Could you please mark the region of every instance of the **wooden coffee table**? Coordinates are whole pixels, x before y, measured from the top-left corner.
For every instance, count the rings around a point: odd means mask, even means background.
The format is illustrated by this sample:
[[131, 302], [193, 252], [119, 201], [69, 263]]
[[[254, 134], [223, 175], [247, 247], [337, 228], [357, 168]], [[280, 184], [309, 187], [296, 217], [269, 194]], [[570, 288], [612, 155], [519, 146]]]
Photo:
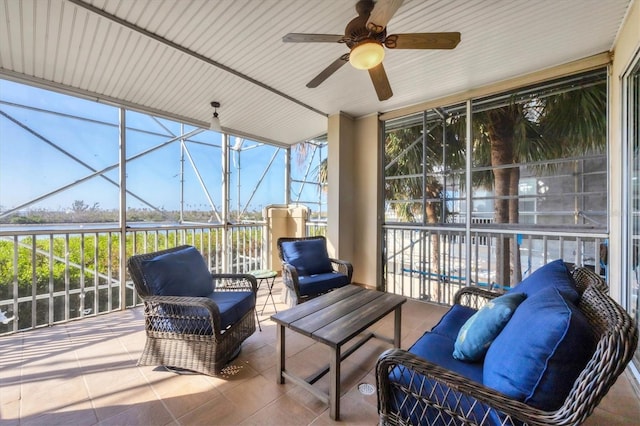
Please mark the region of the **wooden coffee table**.
[[[379, 338], [400, 348], [401, 320], [401, 305], [406, 302], [406, 297], [363, 288], [355, 285], [348, 285], [271, 316], [271, 319], [277, 323], [277, 359], [278, 383], [284, 383], [285, 378], [304, 388], [324, 402], [329, 404], [331, 419], [339, 420], [340, 402], [340, 362], [373, 337]], [[294, 375], [285, 369], [285, 327], [309, 337], [328, 346], [331, 351], [329, 365], [306, 379]], [[342, 346], [379, 320], [391, 312], [395, 310], [394, 335], [393, 339], [377, 335], [371, 332], [366, 333], [342, 354]], [[330, 387], [328, 395], [312, 385], [328, 372], [330, 373]]]

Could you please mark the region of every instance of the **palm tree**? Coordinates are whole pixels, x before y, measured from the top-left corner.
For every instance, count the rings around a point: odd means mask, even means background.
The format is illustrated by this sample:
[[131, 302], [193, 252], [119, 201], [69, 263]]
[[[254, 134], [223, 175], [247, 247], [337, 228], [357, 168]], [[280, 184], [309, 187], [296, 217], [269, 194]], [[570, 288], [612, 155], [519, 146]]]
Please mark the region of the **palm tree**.
[[[606, 81], [584, 87], [577, 86], [558, 94], [542, 95], [518, 102], [512, 98], [511, 103], [473, 115], [475, 126], [474, 138], [480, 143], [474, 143], [474, 156], [487, 158], [488, 149], [493, 174], [494, 206], [494, 222], [504, 224], [519, 224], [518, 187], [520, 176], [520, 164], [569, 157], [603, 149], [606, 143]], [[510, 265], [510, 259], [520, 260], [517, 243], [504, 236], [499, 241], [497, 249], [500, 254], [497, 281], [508, 285], [521, 280], [520, 276], [511, 277], [511, 271], [520, 271], [519, 265]]]

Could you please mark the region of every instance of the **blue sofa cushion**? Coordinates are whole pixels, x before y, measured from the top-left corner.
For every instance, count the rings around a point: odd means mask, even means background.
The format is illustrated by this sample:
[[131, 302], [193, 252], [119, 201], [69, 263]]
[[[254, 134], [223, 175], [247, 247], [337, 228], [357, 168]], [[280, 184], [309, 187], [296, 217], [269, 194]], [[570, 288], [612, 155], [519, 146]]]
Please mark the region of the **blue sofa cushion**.
[[463, 362], [452, 357], [455, 340], [437, 333], [427, 332], [409, 348], [409, 352], [449, 370], [456, 372], [477, 383], [482, 383], [483, 377], [483, 370], [482, 363], [475, 363]]
[[288, 241], [281, 244], [284, 261], [295, 267], [300, 276], [311, 275], [327, 273], [333, 270], [326, 247], [325, 239], [312, 239], [293, 241]]
[[549, 287], [536, 292], [525, 300], [517, 309], [510, 320], [491, 345], [485, 357], [483, 379], [486, 386], [493, 388], [508, 396], [543, 410], [556, 410], [561, 406], [578, 376], [594, 352], [596, 342], [588, 320], [571, 302], [567, 301], [560, 289]]
[[507, 293], [523, 293], [530, 296], [543, 289], [549, 287], [557, 288], [567, 299], [573, 303], [578, 303], [580, 296], [569, 270], [562, 259], [558, 259], [542, 266], [514, 287]]
[[490, 301], [464, 323], [459, 332], [454, 346], [453, 357], [462, 361], [477, 361], [482, 359], [485, 355], [490, 345], [506, 325], [518, 306], [527, 296], [523, 293], [510, 293], [497, 297]]
[[441, 335], [455, 341], [461, 328], [466, 322], [470, 318], [478, 311], [474, 309], [463, 305], [456, 304], [451, 307], [442, 317], [436, 325], [432, 328], [431, 332]]
[[305, 276], [299, 276], [299, 289], [301, 296], [313, 296], [327, 292], [330, 290], [349, 284], [349, 280], [347, 275], [335, 271], [331, 272]]
[[[213, 331], [209, 314], [206, 308], [195, 306], [181, 306], [166, 304], [161, 304], [158, 308], [158, 316], [151, 316], [151, 328], [158, 331], [197, 335], [211, 335]], [[212, 292], [207, 297], [213, 300], [218, 307], [221, 319], [220, 328], [224, 330], [239, 321], [242, 317], [255, 308], [255, 298], [253, 292], [236, 291], [222, 292]]]
[[204, 297], [209, 295], [213, 290], [212, 277], [202, 256], [195, 247], [189, 247], [182, 250], [164, 254], [142, 262], [141, 268], [152, 295], [169, 296], [185, 296]]
[[[499, 420], [493, 421], [495, 416], [487, 416], [487, 407], [477, 402], [474, 398], [462, 396], [444, 384], [417, 374], [412, 377], [412, 372], [403, 366], [397, 366], [390, 373], [391, 381], [398, 383], [409, 392], [424, 395], [430, 395], [430, 401], [436, 401], [442, 406], [455, 410], [464, 411], [479, 424], [500, 424]], [[473, 381], [481, 383], [482, 379], [482, 364], [462, 362], [455, 359], [451, 356], [453, 350], [454, 340], [441, 334], [430, 332], [423, 335], [408, 351], [426, 360], [458, 373]], [[456, 424], [456, 419], [441, 411], [425, 405], [419, 400], [393, 388], [390, 403], [395, 411], [399, 411], [403, 418], [408, 419], [411, 424]]]

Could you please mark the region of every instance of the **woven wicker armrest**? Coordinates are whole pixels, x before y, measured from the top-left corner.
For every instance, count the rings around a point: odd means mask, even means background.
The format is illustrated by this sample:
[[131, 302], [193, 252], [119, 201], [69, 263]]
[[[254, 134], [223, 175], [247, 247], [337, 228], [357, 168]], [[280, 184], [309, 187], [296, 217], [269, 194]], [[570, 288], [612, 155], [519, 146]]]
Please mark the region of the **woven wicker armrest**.
[[253, 275], [247, 274], [219, 274], [211, 273], [214, 285], [214, 291], [251, 291], [255, 294], [257, 294], [257, 280]]
[[335, 270], [348, 276], [349, 280], [349, 282], [351, 282], [353, 271], [353, 267], [351, 263], [350, 262], [338, 259], [331, 258], [329, 259], [332, 263]]
[[200, 334], [195, 328], [203, 328], [210, 327], [214, 335], [220, 335], [221, 331], [219, 327], [221, 320], [219, 308], [213, 300], [205, 297], [160, 296], [148, 296], [144, 298], [145, 306], [145, 316], [147, 320], [147, 329], [150, 328], [157, 332], [175, 332], [162, 329], [166, 325], [161, 322], [155, 321], [151, 319], [159, 320], [163, 318], [172, 321], [180, 321], [184, 324], [194, 323], [198, 327], [194, 327], [194, 334]]
[[[461, 375], [425, 360], [403, 349], [391, 349], [384, 352], [377, 361], [376, 370], [377, 389], [381, 424], [406, 424], [408, 420], [399, 418], [397, 412], [391, 407], [392, 391], [403, 394], [404, 402], [417, 413], [424, 412], [428, 406], [459, 420], [461, 424], [491, 424], [486, 418], [476, 418], [469, 406], [471, 398], [484, 405], [484, 412], [496, 412], [504, 421], [504, 425], [518, 424], [522, 422], [534, 425], [542, 425], [559, 424], [553, 412], [545, 412], [509, 398], [498, 392], [479, 383], [473, 382]], [[390, 380], [390, 374], [395, 367], [405, 368], [410, 375], [412, 386], [416, 389], [435, 389], [426, 397]], [[396, 396], [396, 404], [402, 404], [403, 401], [398, 401]], [[420, 423], [428, 420], [421, 418]]]
[[469, 287], [464, 287], [457, 291], [454, 297], [454, 304], [458, 304], [476, 309], [479, 309], [489, 301], [501, 295], [501, 293], [477, 287], [467, 286]]

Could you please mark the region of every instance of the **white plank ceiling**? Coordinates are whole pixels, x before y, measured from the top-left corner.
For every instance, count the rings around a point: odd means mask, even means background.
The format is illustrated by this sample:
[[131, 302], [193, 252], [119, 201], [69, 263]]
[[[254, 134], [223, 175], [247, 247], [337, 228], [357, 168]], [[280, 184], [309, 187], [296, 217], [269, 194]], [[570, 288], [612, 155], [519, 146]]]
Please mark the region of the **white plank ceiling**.
[[356, 117], [383, 112], [475, 88], [610, 50], [632, 0], [406, 0], [388, 24], [388, 33], [461, 31], [461, 44], [455, 50], [387, 50], [384, 63], [394, 94], [388, 101], [379, 102], [367, 73], [345, 65], [314, 90], [304, 85], [348, 49], [343, 43], [282, 43], [282, 37], [289, 32], [343, 34], [345, 25], [356, 15], [353, 0], [0, 0], [0, 77], [29, 81], [113, 102], [206, 127], [212, 114], [211, 101], [219, 101], [222, 127], [229, 132], [279, 144], [291, 144], [326, 133], [327, 115], [342, 112]]

